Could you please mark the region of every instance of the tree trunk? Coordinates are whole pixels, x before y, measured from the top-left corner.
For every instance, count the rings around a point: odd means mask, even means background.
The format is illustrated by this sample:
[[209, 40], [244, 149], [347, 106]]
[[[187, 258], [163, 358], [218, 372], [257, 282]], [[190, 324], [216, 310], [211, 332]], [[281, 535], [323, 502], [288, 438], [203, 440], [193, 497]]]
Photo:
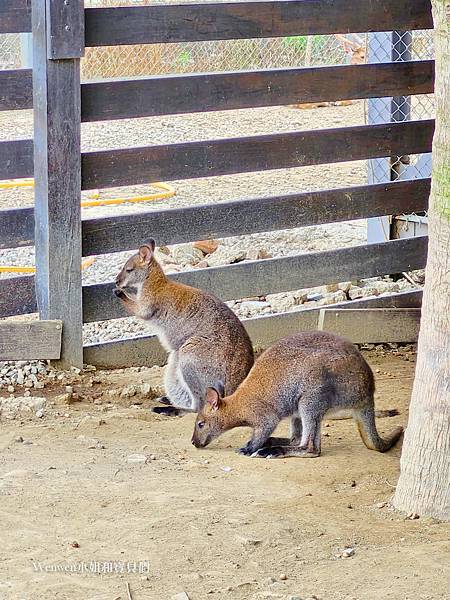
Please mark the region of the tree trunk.
[[401, 460], [401, 472], [394, 499], [394, 506], [399, 509], [441, 519], [450, 519], [450, 0], [432, 0], [435, 30], [436, 74], [435, 98], [436, 102], [436, 128], [433, 144], [433, 161], [432, 184], [428, 216], [429, 244], [416, 370], [411, 402], [408, 427], [405, 436]]

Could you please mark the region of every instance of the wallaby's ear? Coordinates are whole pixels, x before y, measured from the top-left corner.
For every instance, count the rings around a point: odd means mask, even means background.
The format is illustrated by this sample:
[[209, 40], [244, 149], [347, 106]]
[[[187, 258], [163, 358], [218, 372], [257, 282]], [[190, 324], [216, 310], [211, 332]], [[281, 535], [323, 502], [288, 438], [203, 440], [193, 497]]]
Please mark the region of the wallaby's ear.
[[141, 259], [144, 263], [149, 264], [153, 256], [154, 251], [155, 247], [155, 242], [152, 238], [146, 242], [146, 243], [139, 247], [139, 255]]
[[217, 390], [211, 387], [209, 387], [206, 392], [205, 401], [210, 405], [211, 409], [215, 411], [219, 409], [221, 405], [222, 401], [220, 396]]
[[220, 398], [224, 398], [225, 394], [224, 384], [223, 381], [219, 380], [217, 380], [215, 385], [214, 388], [217, 392]]

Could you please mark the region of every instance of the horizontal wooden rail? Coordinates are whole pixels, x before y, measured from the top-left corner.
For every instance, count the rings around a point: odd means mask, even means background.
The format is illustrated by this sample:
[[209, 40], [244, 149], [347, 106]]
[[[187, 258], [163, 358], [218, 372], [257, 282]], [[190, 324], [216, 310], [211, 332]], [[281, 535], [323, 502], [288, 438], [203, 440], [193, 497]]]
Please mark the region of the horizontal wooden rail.
[[432, 93], [434, 81], [434, 61], [422, 61], [290, 69], [278, 69], [244, 72], [211, 73], [191, 75], [178, 75], [128, 80], [116, 80], [83, 84], [82, 89], [82, 121], [94, 121], [149, 116], [249, 108], [309, 102]]
[[16, 70], [8, 70], [0, 71], [0, 111], [10, 110], [29, 109], [33, 107], [32, 88], [32, 69], [18, 69]]
[[[427, 244], [427, 237], [417, 237], [369, 245], [364, 245], [322, 252], [258, 261], [240, 263], [224, 267], [201, 269], [178, 273], [170, 276], [174, 280], [209, 291], [226, 300], [306, 288], [330, 283], [395, 273], [423, 268], [426, 262]], [[0, 317], [36, 312], [36, 303], [34, 293], [34, 277], [19, 277], [0, 280]], [[105, 320], [127, 316], [113, 292], [115, 284], [111, 283], [87, 285], [83, 287], [84, 322]]]
[[89, 189], [147, 183], [153, 181], [166, 181], [217, 176], [246, 172], [260, 171], [375, 158], [412, 153], [430, 152], [435, 122], [431, 120], [307, 131], [214, 140], [91, 152], [82, 155], [82, 189]]
[[[83, 256], [135, 249], [150, 235], [156, 237], [158, 245], [167, 245], [201, 239], [219, 238], [281, 229], [285, 229], [393, 214], [405, 214], [427, 210], [430, 187], [430, 179], [361, 186], [338, 189], [236, 201], [209, 205], [170, 209], [121, 216], [92, 219], [83, 222]], [[0, 238], [3, 231], [0, 220]]]
[[[337, 282], [400, 272], [424, 267], [426, 262], [427, 237], [420, 237], [369, 245], [365, 245], [322, 252], [258, 261], [241, 263], [223, 267], [202, 269], [183, 272], [171, 276], [172, 279], [212, 292], [224, 300], [228, 300], [312, 287], [332, 282]], [[89, 285], [83, 288], [84, 320], [88, 322], [126, 316], [120, 303], [113, 293], [114, 283]]]
[[[180, 208], [164, 209], [120, 216], [104, 217], [84, 220], [82, 224], [84, 256], [117, 252], [137, 248], [150, 234], [156, 237], [159, 246], [219, 237], [229, 237], [279, 229], [285, 229], [387, 215], [404, 214], [426, 210], [430, 191], [430, 179], [413, 180], [283, 195]], [[0, 211], [0, 249], [32, 245], [34, 240], [34, 222], [33, 207]]]
[[413, 342], [417, 341], [420, 326], [421, 308], [362, 308], [345, 309], [333, 307], [326, 307], [320, 310], [318, 322], [318, 329], [340, 335], [356, 343], [361, 342], [368, 343], [391, 342]]
[[[431, 152], [434, 120], [423, 120], [366, 126], [360, 126], [223, 139], [89, 152], [82, 154], [82, 189], [91, 189], [147, 183], [153, 181], [166, 181], [217, 176], [237, 173], [299, 167], [328, 163], [369, 159], [411, 153]], [[33, 177], [33, 140], [0, 142], [0, 179]]]
[[433, 27], [429, 0], [395, 0], [366, 0], [355, 5], [347, 0], [322, 1], [318, 0], [289, 0], [285, 1], [234, 2], [199, 4], [189, 4], [110, 8], [90, 8], [85, 10], [86, 46], [108, 46], [124, 44], [141, 44], [252, 38], [376, 31], [429, 29]]
[[36, 360], [59, 359], [61, 351], [62, 321], [56, 320], [47, 320], [43, 321], [22, 322], [6, 321], [0, 322], [0, 360]]
[[[85, 346], [84, 351], [84, 362], [107, 368], [123, 368], [144, 365], [164, 365], [167, 361], [167, 354], [158, 342], [156, 336], [143, 336], [136, 338], [126, 339]], [[315, 308], [286, 313], [244, 319], [243, 322], [252, 340], [254, 347], [258, 349], [265, 348], [279, 339], [295, 332], [317, 329], [318, 319], [321, 308]], [[359, 309], [376, 307], [387, 308], [405, 307], [419, 308], [421, 304], [422, 291], [413, 291], [387, 296], [353, 301], [334, 305], [333, 308]], [[366, 337], [363, 329], [359, 329], [358, 334], [359, 339], [354, 341], [360, 343], [366, 343]], [[397, 341], [412, 341], [408, 330], [408, 340], [400, 330]]]
[[31, 31], [31, 0], [0, 0], [0, 34], [28, 32]]
[[33, 140], [16, 140], [14, 141], [8, 141], [0, 142], [0, 180], [6, 179], [27, 178], [33, 176]]
[[[218, 3], [109, 8], [88, 8], [85, 12], [87, 46], [103, 46], [123, 44], [136, 44], [249, 38], [393, 30], [432, 29], [431, 9], [429, 0], [398, 0], [393, 4], [388, 0], [367, 0], [356, 8], [346, 0], [336, 0], [332, 2], [313, 0], [288, 0], [284, 1]], [[3, 0], [0, 4], [0, 33], [18, 33], [31, 31], [31, 2], [27, 0]]]
[[[82, 84], [82, 121], [93, 121], [185, 113], [249, 108], [311, 102], [432, 93], [434, 83], [434, 60], [292, 69], [277, 69], [253, 71], [162, 76], [127, 80], [112, 80]], [[28, 109], [32, 107], [32, 78], [30, 69], [0, 71], [0, 110]]]

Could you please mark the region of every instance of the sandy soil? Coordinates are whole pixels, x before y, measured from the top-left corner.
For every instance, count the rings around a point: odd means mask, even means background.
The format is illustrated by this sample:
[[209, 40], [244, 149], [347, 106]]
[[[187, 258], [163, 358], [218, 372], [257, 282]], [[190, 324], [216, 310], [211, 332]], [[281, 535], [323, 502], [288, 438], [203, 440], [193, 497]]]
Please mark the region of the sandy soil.
[[[379, 503], [389, 502], [398, 475], [400, 445], [384, 456], [365, 449], [351, 421], [331, 421], [324, 429], [323, 456], [315, 460], [288, 459], [269, 461], [238, 456], [233, 450], [249, 435], [245, 429], [231, 431], [205, 450], [197, 450], [189, 444], [194, 417], [164, 418], [147, 411], [152, 402], [135, 397], [112, 405], [92, 403], [105, 386], [101, 383], [81, 389], [86, 400], [67, 406], [54, 405], [43, 418], [2, 419], [0, 434], [1, 555], [0, 562], [0, 600], [119, 600], [128, 600], [126, 586], [129, 582], [132, 600], [164, 600], [184, 591], [190, 600], [227, 599], [294, 598], [328, 600], [431, 600], [448, 598], [450, 525], [423, 518], [410, 520]], [[414, 366], [409, 354], [380, 354], [373, 351], [366, 354], [376, 373], [378, 407], [400, 409], [400, 416], [379, 421], [379, 429], [385, 432], [406, 420]], [[70, 565], [84, 561], [90, 569], [92, 561], [125, 563], [125, 573], [83, 574], [39, 571], [54, 565]], [[128, 370], [109, 375], [110, 386], [145, 380], [151, 371]], [[138, 562], [149, 561], [149, 574], [131, 573]], [[147, 455], [147, 462], [128, 462], [132, 454]], [[346, 546], [356, 550], [351, 558], [339, 557]], [[57, 389], [44, 392], [51, 399]]]

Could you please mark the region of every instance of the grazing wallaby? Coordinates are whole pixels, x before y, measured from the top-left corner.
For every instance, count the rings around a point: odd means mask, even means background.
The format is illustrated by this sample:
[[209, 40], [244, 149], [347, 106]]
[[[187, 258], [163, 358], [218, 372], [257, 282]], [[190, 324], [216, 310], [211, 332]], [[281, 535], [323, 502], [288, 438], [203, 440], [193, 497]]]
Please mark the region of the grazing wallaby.
[[178, 283], [167, 278], [154, 256], [155, 242], [151, 240], [139, 248], [138, 253], [128, 259], [116, 279], [115, 293], [123, 302], [128, 312], [147, 321], [169, 354], [165, 378], [166, 397], [162, 398], [162, 402], [174, 406], [158, 407], [153, 411], [163, 414], [180, 414], [176, 407], [197, 411], [203, 402], [208, 387], [223, 386], [225, 395], [232, 394], [250, 370], [254, 360], [252, 345], [244, 327], [235, 314], [219, 299], [198, 289]]
[[[357, 348], [348, 341], [328, 332], [313, 331], [300, 333], [283, 339], [272, 346], [259, 357], [248, 375], [235, 392], [228, 397], [222, 398], [218, 390], [213, 388], [208, 389], [205, 402], [197, 417], [192, 442], [197, 447], [204, 447], [224, 432], [238, 426], [249, 426], [254, 430], [250, 440], [239, 452], [246, 455], [269, 458], [294, 456], [307, 457], [318, 457], [321, 451], [321, 422], [324, 417], [351, 416], [356, 420], [361, 437], [369, 449], [385, 452], [397, 441], [403, 431], [401, 427], [394, 430], [388, 438], [382, 439], [378, 434], [375, 423], [374, 400], [374, 379], [371, 369]], [[291, 416], [291, 439], [284, 441], [269, 437], [282, 419]]]

